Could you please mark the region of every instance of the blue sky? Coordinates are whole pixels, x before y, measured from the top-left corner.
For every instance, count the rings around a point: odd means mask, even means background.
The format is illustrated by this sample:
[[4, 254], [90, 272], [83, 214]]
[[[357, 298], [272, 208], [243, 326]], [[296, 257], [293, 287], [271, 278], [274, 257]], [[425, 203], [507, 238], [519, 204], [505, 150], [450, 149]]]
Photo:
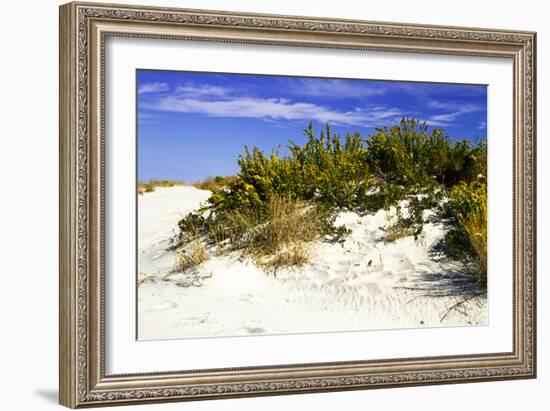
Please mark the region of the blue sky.
[[302, 131], [311, 120], [317, 132], [328, 122], [334, 131], [343, 135], [347, 132], [360, 132], [365, 138], [377, 127], [396, 125], [403, 116], [424, 120], [431, 127], [441, 127], [454, 139], [466, 139], [476, 142], [487, 138], [487, 87], [483, 85], [472, 85], [276, 76], [137, 70], [138, 180], [143, 181], [151, 179], [175, 179], [193, 182], [215, 175], [232, 175], [238, 171], [236, 160], [245, 145], [258, 147], [268, 153], [279, 145], [284, 155], [289, 139], [299, 144], [306, 141]]

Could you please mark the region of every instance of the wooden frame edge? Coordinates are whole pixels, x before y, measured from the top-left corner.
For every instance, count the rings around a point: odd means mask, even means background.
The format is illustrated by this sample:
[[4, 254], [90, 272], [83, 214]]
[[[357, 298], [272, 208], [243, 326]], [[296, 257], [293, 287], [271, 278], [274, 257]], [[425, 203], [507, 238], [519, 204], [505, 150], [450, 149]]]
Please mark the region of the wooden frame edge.
[[59, 9], [59, 44], [60, 48], [59, 61], [59, 155], [60, 159], [59, 172], [59, 235], [60, 239], [59, 260], [59, 299], [60, 303], [59, 316], [59, 401], [61, 405], [73, 408], [77, 406], [76, 388], [77, 384], [77, 372], [76, 309], [75, 292], [76, 288], [75, 267], [76, 260], [75, 255], [76, 237], [75, 232], [77, 225], [74, 202], [76, 198], [75, 168], [76, 158], [75, 154], [76, 132], [74, 127], [77, 121], [75, 112], [76, 98], [75, 80], [76, 74], [76, 23], [75, 4], [64, 4]]
[[[92, 406], [192, 400], [344, 390], [482, 381], [517, 378], [536, 378], [536, 372], [536, 33], [515, 31], [474, 29], [468, 28], [325, 19], [309, 17], [262, 15], [242, 13], [87, 3], [71, 3], [60, 6], [60, 119], [60, 140], [59, 144], [60, 162], [59, 196], [60, 206], [60, 309], [59, 313], [60, 327], [59, 335], [60, 341], [60, 387], [59, 400], [62, 405], [73, 408]], [[176, 11], [182, 13], [274, 19], [278, 18], [330, 24], [368, 24], [417, 29], [458, 30], [494, 33], [509, 36], [514, 35], [531, 40], [531, 67], [521, 67], [520, 72], [531, 68], [531, 82], [521, 86], [532, 87], [529, 107], [523, 107], [521, 116], [531, 115], [531, 134], [525, 134], [526, 130], [517, 131], [524, 139], [530, 138], [532, 157], [522, 158], [532, 173], [523, 190], [533, 203], [519, 218], [518, 224], [525, 218], [531, 231], [525, 234], [532, 243], [531, 254], [527, 256], [523, 269], [532, 269], [532, 284], [521, 285], [524, 294], [533, 293], [532, 307], [526, 307], [532, 314], [532, 330], [524, 329], [519, 342], [532, 345], [532, 358], [523, 359], [523, 345], [520, 351], [520, 361], [508, 360], [510, 364], [524, 369], [516, 375], [489, 375], [466, 379], [461, 377], [421, 382], [411, 380], [393, 383], [363, 384], [348, 386], [344, 383], [320, 388], [314, 385], [309, 386], [305, 378], [301, 387], [268, 389], [227, 391], [192, 395], [175, 394], [170, 392], [179, 389], [174, 385], [175, 379], [166, 376], [164, 388], [162, 383], [156, 388], [152, 388], [146, 376], [125, 376], [105, 377], [101, 371], [101, 349], [94, 337], [91, 327], [97, 327], [98, 315], [93, 310], [98, 304], [98, 291], [93, 284], [85, 296], [79, 295], [79, 270], [90, 270], [89, 261], [79, 260], [81, 230], [89, 240], [98, 240], [97, 234], [90, 233], [90, 224], [97, 220], [90, 216], [90, 209], [85, 219], [79, 214], [79, 190], [86, 187], [87, 202], [98, 204], [95, 194], [90, 192], [95, 186], [89, 182], [98, 176], [90, 176], [89, 154], [97, 152], [97, 148], [90, 147], [90, 140], [84, 150], [84, 157], [79, 147], [79, 135], [86, 133], [92, 135], [97, 132], [98, 124], [89, 125], [87, 129], [79, 129], [79, 120], [82, 115], [78, 110], [84, 102], [78, 99], [83, 86], [79, 79], [79, 60], [77, 51], [79, 40], [78, 13], [79, 7], [94, 8], [157, 11]], [[89, 100], [94, 92], [88, 77], [84, 93]], [[88, 178], [85, 182], [79, 181], [81, 168], [88, 169]], [[85, 115], [90, 118], [95, 109], [88, 107]], [[82, 319], [87, 319], [87, 328], [82, 331]], [[524, 73], [519, 75], [518, 81], [526, 80]], [[139, 391], [148, 391], [150, 396], [142, 396]], [[518, 154], [525, 154], [525, 149], [521, 146]], [[519, 54], [526, 52], [522, 45]], [[280, 378], [280, 383], [285, 384], [285, 378]], [[266, 381], [276, 384], [275, 379]], [[144, 384], [135, 384], [141, 380]]]

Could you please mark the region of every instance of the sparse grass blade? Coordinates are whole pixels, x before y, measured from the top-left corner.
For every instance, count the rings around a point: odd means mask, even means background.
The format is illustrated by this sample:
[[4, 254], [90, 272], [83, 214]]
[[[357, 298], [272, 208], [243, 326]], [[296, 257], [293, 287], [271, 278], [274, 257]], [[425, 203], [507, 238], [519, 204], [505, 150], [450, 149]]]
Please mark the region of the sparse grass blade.
[[184, 272], [192, 268], [197, 266], [203, 262], [208, 258], [208, 253], [206, 248], [201, 238], [196, 235], [191, 241], [184, 245], [181, 249], [177, 251], [176, 256], [176, 262], [175, 271]]
[[152, 192], [158, 187], [173, 187], [179, 185], [183, 185], [184, 183], [183, 181], [175, 180], [151, 180], [147, 182], [142, 182], [138, 183], [138, 194], [141, 195]]

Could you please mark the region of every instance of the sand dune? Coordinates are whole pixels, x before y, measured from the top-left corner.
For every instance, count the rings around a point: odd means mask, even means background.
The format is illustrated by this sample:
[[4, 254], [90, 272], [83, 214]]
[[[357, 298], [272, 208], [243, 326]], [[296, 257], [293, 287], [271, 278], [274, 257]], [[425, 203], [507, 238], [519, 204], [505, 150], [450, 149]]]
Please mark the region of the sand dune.
[[175, 264], [175, 252], [169, 248], [177, 229], [177, 221], [185, 214], [195, 209], [209, 197], [210, 192], [184, 186], [160, 189], [139, 197], [139, 244], [138, 335], [140, 339], [178, 338], [339, 331], [473, 325], [487, 325], [487, 304], [485, 296], [465, 279], [463, 266], [457, 262], [450, 262], [434, 251], [434, 245], [445, 236], [445, 226], [433, 218], [433, 213], [426, 211], [424, 217], [425, 223], [422, 237], [416, 240], [411, 236], [389, 243], [383, 241], [388, 215], [384, 210], [364, 215], [348, 211], [339, 213], [336, 224], [344, 224], [353, 231], [342, 244], [316, 240], [311, 245], [311, 263], [301, 268], [279, 270], [275, 276], [266, 273], [236, 253], [220, 256], [210, 249], [210, 259], [188, 272], [168, 275]]

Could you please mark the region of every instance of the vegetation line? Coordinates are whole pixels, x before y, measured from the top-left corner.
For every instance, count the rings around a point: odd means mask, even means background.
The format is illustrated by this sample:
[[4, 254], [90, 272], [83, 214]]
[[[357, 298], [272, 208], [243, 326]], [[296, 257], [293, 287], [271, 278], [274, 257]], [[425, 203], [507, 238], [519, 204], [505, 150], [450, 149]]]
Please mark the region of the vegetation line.
[[442, 128], [428, 129], [425, 123], [404, 118], [399, 124], [378, 129], [366, 138], [356, 133], [342, 137], [332, 132], [329, 126], [316, 137], [311, 122], [304, 132], [308, 140], [303, 146], [289, 142], [290, 155], [280, 157], [278, 149], [267, 155], [257, 148], [245, 148], [238, 160], [239, 171], [236, 177], [218, 177], [197, 183], [195, 187], [212, 191], [207, 204], [199, 211], [188, 215], [178, 223], [181, 243], [190, 243], [199, 238], [216, 246], [219, 251], [236, 250], [253, 257], [257, 264], [275, 270], [281, 267], [305, 264], [308, 260], [308, 242], [321, 238], [327, 241], [342, 241], [350, 231], [344, 226], [335, 226], [334, 222], [338, 211], [349, 210], [364, 213], [395, 207], [397, 217], [387, 228], [387, 241], [395, 241], [404, 236], [422, 236], [424, 210], [434, 210], [450, 227], [444, 246], [447, 256], [463, 261], [475, 271], [478, 281], [486, 281], [487, 205], [487, 146], [485, 141], [478, 144], [452, 140]]
[[158, 187], [171, 187], [179, 185], [184, 185], [184, 181], [174, 180], [157, 180], [153, 179], [146, 182], [138, 182], [138, 194], [141, 195], [152, 192]]

